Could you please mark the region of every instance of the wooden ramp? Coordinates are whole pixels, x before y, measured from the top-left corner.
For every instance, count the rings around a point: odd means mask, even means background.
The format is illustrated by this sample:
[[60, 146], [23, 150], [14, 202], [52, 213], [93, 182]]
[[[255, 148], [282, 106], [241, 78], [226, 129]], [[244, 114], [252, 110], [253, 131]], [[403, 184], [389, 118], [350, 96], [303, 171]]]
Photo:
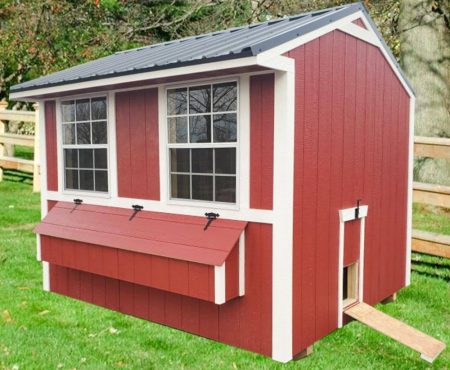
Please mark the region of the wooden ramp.
[[421, 358], [432, 363], [445, 348], [445, 344], [437, 340], [382, 312], [377, 310], [369, 305], [364, 303], [359, 303], [350, 307], [344, 311], [347, 315], [377, 331], [421, 353]]

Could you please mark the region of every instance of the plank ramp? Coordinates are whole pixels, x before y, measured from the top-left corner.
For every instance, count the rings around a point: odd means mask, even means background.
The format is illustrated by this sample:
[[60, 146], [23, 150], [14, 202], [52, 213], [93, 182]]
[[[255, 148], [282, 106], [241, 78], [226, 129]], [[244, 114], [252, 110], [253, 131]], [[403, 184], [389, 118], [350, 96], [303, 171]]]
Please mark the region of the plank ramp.
[[402, 322], [364, 303], [359, 303], [345, 310], [345, 314], [381, 333], [392, 338], [397, 341], [421, 353], [421, 358], [432, 363], [445, 348], [444, 343], [417, 330]]

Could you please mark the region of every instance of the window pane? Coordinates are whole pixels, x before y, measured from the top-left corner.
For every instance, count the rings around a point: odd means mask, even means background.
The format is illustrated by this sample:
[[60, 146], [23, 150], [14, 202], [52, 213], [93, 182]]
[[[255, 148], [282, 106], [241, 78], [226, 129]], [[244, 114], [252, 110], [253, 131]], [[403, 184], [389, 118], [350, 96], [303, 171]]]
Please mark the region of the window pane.
[[84, 123], [78, 123], [76, 124], [77, 130], [77, 143], [80, 144], [89, 144], [91, 143], [90, 136], [90, 124], [91, 123], [88, 122]]
[[213, 199], [213, 176], [202, 176], [192, 175], [192, 199], [212, 201]]
[[189, 88], [189, 112], [190, 114], [211, 112], [211, 88], [208, 84], [207, 86], [198, 86]]
[[167, 95], [167, 110], [168, 115], [172, 115], [187, 114], [187, 88], [183, 88], [181, 89], [174, 89], [168, 90]]
[[95, 168], [98, 169], [106, 169], [107, 167], [107, 150], [106, 148], [104, 149], [96, 149], [94, 150], [95, 162]]
[[76, 149], [64, 149], [65, 165], [66, 168], [78, 168], [78, 150]]
[[168, 118], [169, 140], [170, 143], [187, 143], [188, 139], [187, 117], [178, 117], [174, 118]]
[[75, 124], [63, 124], [63, 144], [75, 144]]
[[190, 176], [188, 175], [171, 175], [171, 197], [174, 198], [190, 199]]
[[103, 121], [99, 122], [92, 122], [92, 140], [93, 144], [106, 144], [107, 142], [107, 125], [106, 121]]
[[214, 115], [214, 142], [236, 142], [237, 134], [237, 128], [236, 113], [228, 114]]
[[65, 173], [65, 188], [68, 189], [78, 189], [78, 170], [66, 170]]
[[190, 126], [190, 143], [200, 143], [211, 142], [211, 125], [210, 121], [211, 119], [209, 115], [207, 116], [191, 116], [189, 124]]
[[236, 174], [236, 148], [216, 148], [215, 151], [215, 174]]
[[107, 192], [108, 190], [108, 186], [107, 171], [95, 171], [95, 190], [98, 191]]
[[235, 82], [231, 83], [226, 83], [213, 85], [213, 112], [236, 111], [237, 109], [237, 86]]
[[215, 183], [216, 201], [223, 202], [236, 203], [236, 178], [233, 176], [215, 176]]
[[85, 99], [81, 100], [77, 100], [76, 103], [76, 121], [85, 121], [90, 120], [90, 106], [89, 99]]
[[92, 170], [81, 170], [79, 171], [80, 181], [80, 190], [94, 190], [94, 181], [93, 177], [94, 171]]
[[92, 120], [97, 120], [106, 119], [107, 115], [106, 110], [106, 98], [102, 97], [104, 98], [94, 98], [91, 100]]
[[75, 121], [75, 105], [74, 101], [66, 101], [68, 102], [63, 102], [61, 103], [62, 113], [62, 121], [65, 122], [71, 122]]
[[213, 149], [192, 149], [192, 173], [213, 173]]
[[171, 157], [171, 162], [170, 169], [171, 167], [171, 172], [190, 172], [190, 150], [188, 149], [170, 149]]
[[79, 167], [82, 168], [93, 168], [93, 150], [91, 149], [79, 149]]

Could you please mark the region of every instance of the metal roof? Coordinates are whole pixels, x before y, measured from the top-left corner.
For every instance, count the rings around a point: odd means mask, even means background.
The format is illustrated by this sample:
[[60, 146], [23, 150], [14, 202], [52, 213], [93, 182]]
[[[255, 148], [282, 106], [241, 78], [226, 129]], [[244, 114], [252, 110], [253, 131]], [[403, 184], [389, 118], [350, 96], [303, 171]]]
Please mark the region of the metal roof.
[[[42, 77], [16, 85], [11, 87], [11, 92], [19, 92], [86, 81], [179, 67], [189, 65], [206, 63], [215, 61], [253, 56], [291, 40], [358, 11], [363, 11], [369, 17], [362, 3], [356, 3], [288, 17], [251, 25], [233, 28], [225, 30], [124, 51]], [[395, 58], [390, 54], [395, 62]]]

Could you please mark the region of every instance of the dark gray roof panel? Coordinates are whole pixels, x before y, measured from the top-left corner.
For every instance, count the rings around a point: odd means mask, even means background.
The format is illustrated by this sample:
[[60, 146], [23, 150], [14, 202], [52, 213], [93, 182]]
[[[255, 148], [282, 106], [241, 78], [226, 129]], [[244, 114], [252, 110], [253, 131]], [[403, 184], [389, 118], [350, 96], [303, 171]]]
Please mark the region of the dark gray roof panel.
[[11, 87], [11, 92], [17, 92], [98, 79], [171, 68], [202, 63], [253, 56], [314, 30], [334, 21], [360, 10], [366, 12], [361, 2], [318, 11], [269, 21], [257, 24], [229, 29], [148, 46], [124, 51], [42, 77], [16, 85]]

